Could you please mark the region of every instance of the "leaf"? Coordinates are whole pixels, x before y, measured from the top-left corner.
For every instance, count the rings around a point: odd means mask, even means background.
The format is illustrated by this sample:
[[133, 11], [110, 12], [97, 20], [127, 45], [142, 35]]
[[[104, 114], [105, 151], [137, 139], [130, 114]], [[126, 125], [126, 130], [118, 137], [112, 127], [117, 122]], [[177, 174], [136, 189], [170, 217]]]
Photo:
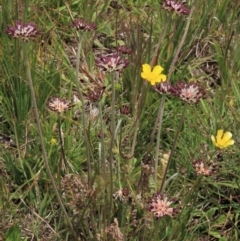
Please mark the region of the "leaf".
[[21, 231], [18, 225], [16, 224], [15, 224], [10, 228], [8, 229], [4, 236], [5, 240], [6, 241], [21, 241]]

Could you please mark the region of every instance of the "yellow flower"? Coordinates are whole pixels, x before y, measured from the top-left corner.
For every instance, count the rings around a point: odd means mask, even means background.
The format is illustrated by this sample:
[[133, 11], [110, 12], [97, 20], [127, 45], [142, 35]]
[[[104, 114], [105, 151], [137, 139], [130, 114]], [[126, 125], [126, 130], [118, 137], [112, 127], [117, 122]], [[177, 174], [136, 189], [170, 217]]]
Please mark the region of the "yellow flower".
[[51, 138], [50, 143], [51, 145], [55, 145], [57, 142], [58, 141], [54, 138]]
[[234, 144], [234, 140], [232, 140], [232, 133], [230, 132], [225, 132], [221, 129], [217, 131], [217, 135], [216, 138], [212, 135], [211, 137], [213, 144], [217, 147], [221, 149], [223, 149], [229, 146]]
[[151, 66], [148, 64], [143, 64], [142, 67], [143, 68], [141, 73], [141, 77], [146, 80], [150, 82], [152, 86], [159, 82], [165, 82], [166, 80], [166, 75], [160, 73], [164, 70], [163, 69], [160, 65], [156, 65], [153, 69], [154, 70], [151, 70]]

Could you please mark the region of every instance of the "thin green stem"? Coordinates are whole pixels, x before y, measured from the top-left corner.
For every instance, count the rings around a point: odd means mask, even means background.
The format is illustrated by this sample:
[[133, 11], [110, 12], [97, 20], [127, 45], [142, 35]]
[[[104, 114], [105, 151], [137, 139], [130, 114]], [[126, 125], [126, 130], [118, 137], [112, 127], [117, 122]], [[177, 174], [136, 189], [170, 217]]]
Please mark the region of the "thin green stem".
[[52, 174], [49, 164], [45, 147], [43, 135], [41, 127], [40, 119], [38, 111], [35, 93], [31, 74], [31, 70], [30, 66], [27, 52], [26, 45], [24, 47], [25, 60], [26, 66], [26, 70], [27, 78], [28, 80], [31, 93], [31, 97], [36, 121], [38, 133], [39, 135], [41, 148], [43, 156], [43, 158], [46, 170], [51, 182], [54, 191], [61, 209], [65, 217], [69, 227], [70, 228], [75, 240], [79, 240], [74, 230], [73, 226], [67, 213], [65, 209], [64, 205], [62, 201], [55, 181]]
[[[134, 130], [133, 140], [132, 144], [131, 153], [132, 157], [134, 155], [135, 147], [136, 145], [138, 132], [139, 128], [140, 120], [143, 108], [144, 102], [146, 96], [147, 90], [147, 83], [148, 82], [144, 81], [143, 85], [139, 99], [137, 107], [137, 111], [136, 122]], [[170, 22], [170, 17], [164, 27], [163, 31], [159, 37], [158, 43], [156, 47], [150, 64], [152, 66], [157, 64], [160, 48], [162, 42], [166, 33], [167, 27]]]
[[[155, 159], [154, 174], [154, 178], [155, 184], [157, 181], [157, 172], [159, 155], [157, 154], [159, 153], [160, 141], [162, 125], [163, 116], [164, 112], [165, 101], [166, 97], [164, 95], [163, 97], [160, 104], [158, 112], [158, 116], [157, 116], [153, 130], [150, 137], [150, 142], [148, 146], [147, 155], [151, 150], [152, 146], [157, 127], [158, 127], [157, 140], [156, 150]], [[168, 74], [166, 83], [169, 83], [171, 78], [171, 76], [174, 70], [175, 65], [178, 59], [179, 54], [181, 50], [186, 39], [190, 24], [190, 22], [191, 20], [196, 0], [192, 6], [188, 19], [184, 33], [177, 49], [176, 53], [170, 66], [169, 72]]]
[[[162, 127], [162, 123], [164, 111], [165, 102], [166, 96], [164, 95], [161, 100], [160, 106], [158, 111], [157, 120], [156, 120], [154, 128], [151, 134], [150, 141], [152, 144], [155, 135], [155, 131], [157, 127], [156, 126], [158, 125], [157, 141], [156, 148], [155, 160], [154, 169], [154, 177], [155, 185], [157, 182], [157, 176], [158, 164], [159, 154], [160, 140]], [[150, 145], [149, 147], [151, 147]]]
[[109, 208], [109, 215], [108, 224], [110, 223], [111, 215], [112, 204], [113, 188], [113, 149], [115, 137], [115, 130], [116, 126], [115, 119], [115, 100], [116, 96], [115, 89], [115, 77], [118, 78], [118, 74], [117, 72], [115, 76], [113, 73], [111, 80], [111, 88], [112, 92], [111, 103], [111, 127], [110, 125], [111, 133], [111, 137], [109, 151], [109, 162], [110, 180], [110, 186], [109, 201], [110, 199]]
[[188, 104], [187, 106], [187, 102], [184, 106], [178, 128], [177, 132], [175, 136], [174, 141], [172, 145], [171, 151], [169, 156], [167, 164], [165, 168], [164, 173], [161, 184], [160, 191], [161, 192], [163, 192], [165, 185], [164, 186], [165, 182], [165, 181], [167, 174], [172, 158], [176, 145], [178, 138], [182, 127], [182, 123], [183, 124], [186, 111]]
[[90, 188], [91, 182], [91, 160], [90, 153], [91, 153], [88, 135], [87, 133], [87, 129], [85, 115], [85, 109], [84, 100], [81, 88], [79, 79], [78, 77], [79, 73], [80, 57], [82, 45], [82, 42], [83, 36], [81, 36], [77, 31], [77, 35], [79, 39], [78, 44], [77, 54], [76, 59], [76, 70], [75, 74], [76, 78], [75, 80], [77, 88], [82, 106], [82, 122], [84, 135], [85, 145], [86, 143], [87, 161], [88, 180], [88, 184]]
[[[58, 115], [58, 128], [60, 143], [61, 149], [61, 153], [60, 168], [61, 166], [60, 170], [61, 172], [61, 169], [63, 169], [67, 172], [65, 173], [68, 173], [67, 163], [65, 153], [64, 146], [64, 142], [62, 133], [61, 128], [61, 117], [59, 113]], [[62, 165], [62, 160], [63, 158], [64, 166], [62, 166]], [[60, 172], [59, 174], [60, 177]]]

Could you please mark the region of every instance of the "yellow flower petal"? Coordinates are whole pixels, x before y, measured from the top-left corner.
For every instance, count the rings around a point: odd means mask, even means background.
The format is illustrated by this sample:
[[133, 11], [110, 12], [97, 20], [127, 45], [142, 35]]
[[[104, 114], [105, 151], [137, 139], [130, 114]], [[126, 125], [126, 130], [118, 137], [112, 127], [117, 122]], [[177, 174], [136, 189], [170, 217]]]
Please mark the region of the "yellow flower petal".
[[161, 82], [165, 82], [167, 78], [166, 77], [168, 76], [161, 74], [160, 77]]
[[226, 142], [230, 140], [232, 137], [232, 133], [228, 132], [224, 133], [224, 134], [222, 138], [222, 140]]
[[217, 131], [217, 135], [216, 138], [212, 135], [211, 137], [213, 144], [217, 147], [221, 149], [223, 149], [229, 146], [234, 144], [234, 140], [230, 139], [232, 138], [232, 133], [230, 132], [226, 132], [224, 133], [223, 129], [221, 129]]
[[217, 131], [217, 135], [216, 140], [217, 143], [221, 141], [223, 134], [223, 129], [221, 129]]
[[143, 64], [142, 66], [143, 70], [143, 74], [144, 73], [146, 74], [151, 73], [151, 66], [148, 64]]
[[214, 136], [212, 134], [211, 138], [213, 143], [215, 144], [216, 142], [216, 140]]
[[158, 75], [160, 75], [163, 70], [163, 68], [159, 65], [158, 65], [154, 67], [152, 73], [157, 76]]

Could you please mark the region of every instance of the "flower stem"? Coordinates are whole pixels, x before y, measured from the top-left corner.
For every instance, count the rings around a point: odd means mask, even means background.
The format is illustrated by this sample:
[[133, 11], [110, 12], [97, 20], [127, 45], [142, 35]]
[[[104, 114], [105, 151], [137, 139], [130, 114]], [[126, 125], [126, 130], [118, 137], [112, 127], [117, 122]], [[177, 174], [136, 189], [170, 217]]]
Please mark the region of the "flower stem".
[[185, 103], [184, 108], [182, 112], [181, 118], [179, 124], [177, 132], [175, 136], [173, 144], [171, 150], [168, 160], [167, 164], [165, 168], [164, 173], [162, 180], [160, 190], [158, 190], [162, 193], [165, 187], [165, 181], [167, 174], [172, 158], [176, 145], [180, 132], [181, 128], [182, 128], [182, 124], [183, 124], [186, 111], [187, 107], [187, 103]]
[[45, 147], [43, 135], [41, 127], [40, 119], [38, 111], [36, 99], [31, 72], [28, 56], [26, 46], [25, 44], [24, 49], [26, 68], [26, 73], [31, 93], [31, 97], [36, 121], [38, 133], [39, 135], [42, 153], [43, 154], [43, 158], [46, 170], [50, 179], [52, 186], [56, 196], [61, 209], [62, 210], [68, 224], [69, 228], [70, 228], [75, 240], [77, 241], [78, 239], [73, 227], [73, 226], [67, 213], [65, 209], [64, 205], [62, 201], [57, 187], [50, 168], [49, 164]]
[[[61, 153], [60, 168], [60, 172], [62, 168], [63, 170], [67, 171], [65, 172], [68, 173], [67, 163], [64, 149], [64, 142], [62, 133], [61, 128], [61, 117], [59, 113], [58, 115], [58, 128], [60, 143], [61, 149]], [[63, 165], [65, 166], [62, 166], [62, 159], [63, 161]], [[60, 174], [59, 172], [59, 176], [60, 178]]]
[[87, 129], [85, 115], [85, 108], [83, 95], [81, 89], [80, 82], [78, 78], [79, 73], [80, 57], [82, 45], [82, 42], [83, 36], [81, 36], [77, 31], [77, 35], [79, 39], [78, 42], [78, 46], [76, 60], [76, 72], [75, 74], [76, 78], [75, 80], [77, 88], [82, 106], [82, 122], [84, 135], [85, 145], [86, 143], [87, 161], [88, 180], [88, 185], [90, 188], [91, 182], [91, 162], [90, 153], [91, 153], [88, 135], [87, 133]]
[[[110, 180], [110, 186], [109, 201], [110, 199], [109, 208], [109, 213], [108, 220], [110, 224], [111, 219], [112, 200], [113, 192], [113, 149], [115, 137], [115, 130], [116, 126], [115, 119], [115, 99], [116, 95], [115, 90], [115, 75], [112, 75], [111, 82], [112, 97], [111, 98], [111, 127], [110, 125], [111, 133], [111, 137], [109, 151], [109, 162]], [[116, 73], [116, 78], [118, 78], [118, 73]]]
[[[148, 82], [144, 81], [143, 85], [139, 99], [137, 107], [136, 122], [134, 130], [133, 143], [132, 141], [131, 156], [135, 155], [134, 154], [135, 148], [136, 145], [138, 132], [139, 128], [140, 120], [143, 108], [144, 101], [146, 96], [147, 88], [147, 83]], [[161, 44], [164, 38], [167, 28], [167, 27], [170, 22], [170, 17], [164, 27], [164, 29], [159, 38], [158, 43], [153, 54], [153, 56], [150, 65], [152, 66], [157, 64], [159, 53]], [[147, 154], [149, 154], [148, 152]]]

